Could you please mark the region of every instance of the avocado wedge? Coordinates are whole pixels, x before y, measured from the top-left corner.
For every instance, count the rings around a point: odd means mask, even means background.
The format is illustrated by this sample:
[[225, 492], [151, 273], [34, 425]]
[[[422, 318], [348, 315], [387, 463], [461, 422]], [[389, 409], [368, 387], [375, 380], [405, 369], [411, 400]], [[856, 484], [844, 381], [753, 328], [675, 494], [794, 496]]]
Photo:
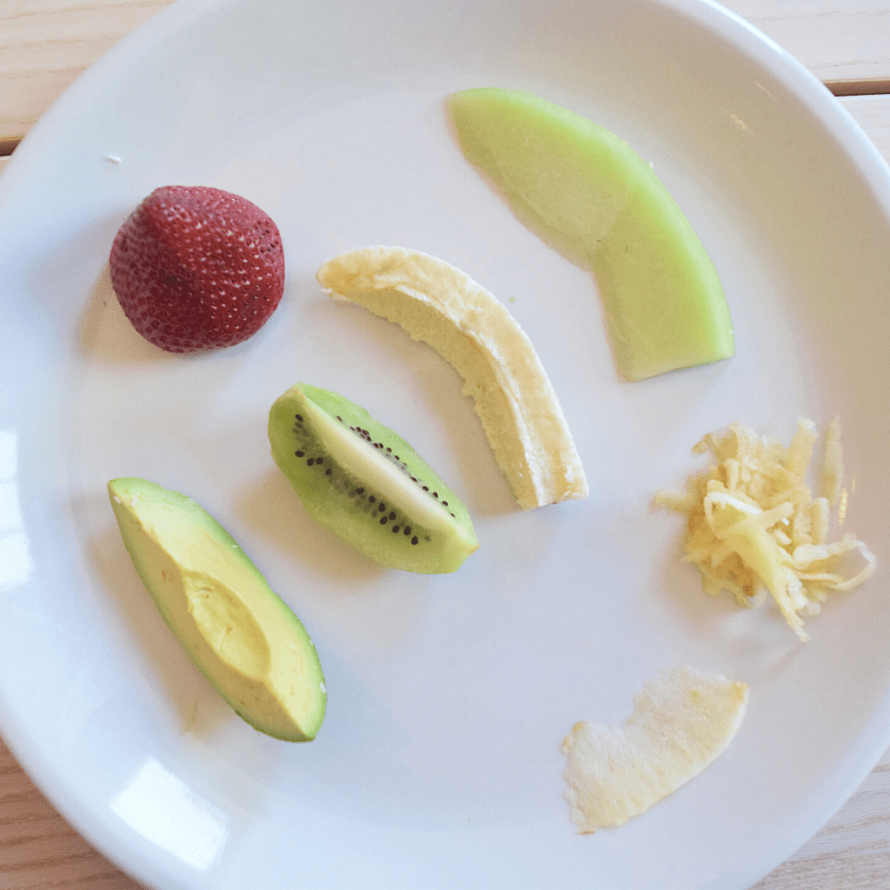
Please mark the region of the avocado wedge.
[[326, 689], [317, 651], [305, 628], [290, 608], [273, 592], [258, 569], [220, 524], [192, 499], [141, 478], [117, 478], [108, 483], [109, 497], [126, 547], [139, 574], [165, 620], [201, 672], [241, 718], [263, 733], [288, 741], [309, 741], [317, 735], [326, 711]]

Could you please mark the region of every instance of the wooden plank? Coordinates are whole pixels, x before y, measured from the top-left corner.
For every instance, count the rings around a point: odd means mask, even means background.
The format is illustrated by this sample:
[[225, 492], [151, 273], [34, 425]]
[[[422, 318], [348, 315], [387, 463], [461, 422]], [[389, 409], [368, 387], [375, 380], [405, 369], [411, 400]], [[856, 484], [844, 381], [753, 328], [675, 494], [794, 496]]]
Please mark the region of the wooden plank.
[[868, 777], [857, 792], [816, 837], [751, 890], [887, 890], [890, 871], [890, 750], [878, 766]]
[[843, 106], [857, 122], [888, 162], [890, 164], [890, 94], [886, 95], [854, 96], [843, 98], [839, 100]]
[[70, 827], [47, 801], [22, 770], [4, 744], [0, 740], [0, 887], [18, 890], [45, 890], [50, 887], [78, 890], [140, 890], [139, 886], [98, 853]]
[[123, 37], [174, 0], [93, 0], [88, 4], [74, 0], [4, 0], [0, 5], [0, 81], [3, 99], [0, 105], [0, 153], [8, 153], [52, 103], [82, 71]]
[[838, 94], [890, 92], [890, 2], [885, 0], [734, 0], [724, 0], [723, 5], [742, 16], [801, 62]]

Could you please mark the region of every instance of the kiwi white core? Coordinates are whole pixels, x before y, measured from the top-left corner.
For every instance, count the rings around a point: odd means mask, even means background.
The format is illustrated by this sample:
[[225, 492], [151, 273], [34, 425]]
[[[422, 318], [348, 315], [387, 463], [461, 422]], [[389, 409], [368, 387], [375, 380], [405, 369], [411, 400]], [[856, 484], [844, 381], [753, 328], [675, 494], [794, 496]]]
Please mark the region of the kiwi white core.
[[370, 446], [361, 438], [307, 398], [303, 408], [309, 416], [322, 445], [345, 472], [360, 480], [370, 489], [386, 492], [387, 503], [412, 517], [413, 521], [431, 531], [453, 533], [454, 529], [447, 510], [427, 496], [400, 468], [381, 456], [377, 450]]

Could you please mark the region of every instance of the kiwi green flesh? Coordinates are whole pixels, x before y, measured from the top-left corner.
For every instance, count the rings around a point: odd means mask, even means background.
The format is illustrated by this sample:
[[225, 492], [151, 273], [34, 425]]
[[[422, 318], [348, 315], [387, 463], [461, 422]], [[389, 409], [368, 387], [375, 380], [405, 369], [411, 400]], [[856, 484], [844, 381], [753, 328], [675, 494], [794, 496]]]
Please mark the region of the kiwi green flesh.
[[466, 505], [401, 436], [370, 416], [369, 412], [337, 393], [300, 382], [277, 399], [270, 410], [268, 432], [274, 460], [294, 487], [309, 515], [376, 562], [389, 567], [419, 573], [454, 572], [479, 545]]

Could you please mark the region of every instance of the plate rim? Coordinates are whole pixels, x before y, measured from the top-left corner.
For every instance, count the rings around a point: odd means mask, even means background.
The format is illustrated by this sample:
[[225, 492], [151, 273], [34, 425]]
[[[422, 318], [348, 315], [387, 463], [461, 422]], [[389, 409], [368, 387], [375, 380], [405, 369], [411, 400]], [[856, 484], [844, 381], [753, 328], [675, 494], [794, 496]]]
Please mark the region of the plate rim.
[[[27, 178], [29, 164], [40, 164], [41, 154], [57, 135], [60, 124], [72, 108], [121, 65], [127, 66], [159, 44], [169, 39], [189, 23], [223, 7], [241, 5], [242, 0], [181, 0], [161, 10], [125, 37], [92, 65], [55, 101], [17, 147], [0, 178], [0, 216], [3, 212], [5, 196]], [[846, 137], [841, 147], [863, 176], [882, 176], [890, 184], [890, 166], [852, 116], [837, 102], [826, 87], [795, 58], [741, 16], [712, 0], [658, 0], [658, 5], [678, 11], [689, 17], [705, 16], [711, 23], [722, 22], [726, 33], [732, 35], [740, 25], [749, 39], [770, 48], [775, 66], [784, 66], [797, 74], [792, 82], [783, 81], [801, 101], [821, 119], [825, 118]], [[6, 713], [0, 696], [0, 725], [10, 751], [41, 792], [87, 842], [122, 871], [137, 880], [141, 879], [130, 867], [128, 861], [107, 844], [107, 829], [73, 797], [68, 799], [68, 788], [46, 782], [48, 763], [34, 765], [37, 758], [28, 751], [28, 733], [24, 726], [17, 727], [14, 715]], [[883, 747], [866, 767], [855, 769], [851, 766], [845, 783], [850, 790], [831, 811], [836, 811], [874, 767], [890, 742], [890, 722], [886, 722]], [[880, 194], [881, 203], [890, 219], [890, 195]], [[884, 710], [890, 713], [890, 690], [886, 690]], [[124, 833], [117, 840], [126, 844]]]

